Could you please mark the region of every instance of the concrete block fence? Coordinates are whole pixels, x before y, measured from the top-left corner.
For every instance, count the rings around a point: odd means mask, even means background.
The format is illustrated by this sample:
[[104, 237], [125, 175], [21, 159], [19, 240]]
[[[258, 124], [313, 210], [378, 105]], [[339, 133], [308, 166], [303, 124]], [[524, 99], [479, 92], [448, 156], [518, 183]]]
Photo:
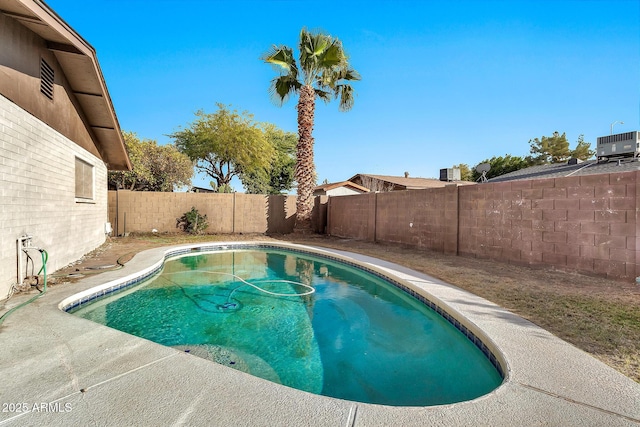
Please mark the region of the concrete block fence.
[[335, 236], [381, 242], [400, 243], [451, 254], [490, 259], [516, 264], [547, 266], [569, 271], [575, 271], [633, 282], [640, 274], [640, 262], [638, 252], [639, 225], [637, 216], [640, 200], [639, 171], [620, 173], [482, 184], [474, 186], [448, 186], [441, 188], [337, 197], [329, 199], [327, 233]]
[[[218, 233], [256, 233], [277, 234], [293, 232], [295, 220], [295, 196], [279, 195], [258, 195], [235, 193], [222, 194], [212, 193], [134, 192], [136, 191], [119, 190], [108, 192], [109, 220], [114, 230], [114, 234], [119, 236], [131, 232], [150, 232], [155, 229], [159, 232], [175, 232], [180, 230], [176, 227], [177, 219], [194, 207], [202, 214], [207, 216], [209, 226], [206, 232], [211, 234]], [[326, 196], [316, 199], [313, 226], [316, 232], [324, 232], [326, 220]]]
[[[489, 259], [515, 264], [546, 266], [568, 271], [574, 271], [633, 282], [640, 274], [638, 244], [640, 236], [637, 214], [640, 202], [640, 171], [619, 173], [481, 184], [473, 186], [448, 185], [442, 188], [377, 193], [316, 199], [313, 224], [315, 231], [341, 237], [376, 242], [399, 243], [450, 254]], [[128, 191], [109, 191], [109, 218], [118, 236], [127, 232], [176, 231], [176, 219], [193, 207], [209, 217], [208, 233], [287, 233], [293, 230], [295, 214], [295, 197], [237, 194], [132, 192]]]

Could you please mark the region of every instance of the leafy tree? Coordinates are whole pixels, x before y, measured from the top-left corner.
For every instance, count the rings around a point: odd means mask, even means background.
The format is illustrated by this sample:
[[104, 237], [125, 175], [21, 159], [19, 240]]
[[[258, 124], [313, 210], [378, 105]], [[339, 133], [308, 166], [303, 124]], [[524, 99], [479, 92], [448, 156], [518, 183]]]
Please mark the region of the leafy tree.
[[219, 193], [233, 193], [235, 190], [229, 184], [225, 184], [220, 186], [219, 187], [215, 181], [210, 181], [210, 185], [213, 191]]
[[231, 179], [243, 173], [258, 173], [269, 168], [273, 158], [274, 151], [258, 124], [253, 121], [253, 116], [246, 112], [239, 113], [235, 110], [231, 111], [225, 105], [217, 103], [218, 111], [209, 115], [202, 111], [196, 112], [196, 119], [185, 129], [178, 131], [169, 136], [175, 139], [176, 146], [192, 160], [196, 162], [197, 169], [214, 179], [217, 189], [230, 188]]
[[[485, 176], [489, 179], [531, 166], [530, 165], [525, 158], [514, 156], [507, 154], [504, 156], [496, 156], [478, 163], [478, 165], [484, 163], [489, 163], [491, 167]], [[482, 175], [476, 171], [477, 164], [473, 169], [472, 173], [473, 181], [478, 181]]]
[[469, 166], [466, 164], [460, 163], [462, 164], [457, 165], [453, 165], [453, 168], [459, 168], [460, 170], [461, 177], [459, 178], [463, 181], [474, 181], [473, 174], [473, 173]]
[[584, 141], [584, 137], [582, 134], [578, 136], [577, 144], [575, 149], [571, 151], [570, 156], [572, 158], [576, 158], [582, 160], [586, 160], [594, 156], [595, 150], [590, 149], [591, 144]]
[[299, 60], [297, 64], [292, 49], [286, 46], [275, 46], [262, 56], [262, 60], [274, 66], [281, 74], [272, 80], [270, 90], [273, 100], [280, 106], [293, 94], [299, 94], [297, 107], [298, 115], [298, 139], [296, 151], [296, 160], [295, 179], [297, 183], [296, 230], [309, 230], [311, 226], [312, 197], [316, 179], [313, 151], [314, 140], [312, 134], [314, 123], [315, 103], [316, 97], [326, 102], [334, 98], [339, 100], [339, 111], [348, 111], [354, 105], [354, 91], [349, 82], [361, 79], [359, 74], [350, 67], [347, 56], [340, 41], [332, 36], [320, 33], [312, 33], [303, 28], [300, 33], [299, 52]]
[[290, 132], [286, 132], [278, 128], [272, 124], [266, 123], [262, 125], [266, 138], [273, 147], [275, 151], [274, 159], [269, 170], [262, 169], [257, 172], [242, 174], [241, 179], [244, 186], [248, 193], [253, 194], [279, 194], [292, 188], [294, 179], [296, 143], [297, 139], [295, 134]]
[[246, 173], [242, 175], [241, 180], [245, 189], [247, 194], [271, 194], [270, 189], [269, 183], [270, 177], [269, 171], [265, 170], [260, 170], [255, 172], [250, 173]]
[[[508, 154], [504, 156], [495, 156], [479, 163], [489, 163], [491, 167], [490, 171], [486, 173], [487, 178], [492, 178], [521, 169], [532, 166], [564, 162], [571, 158], [576, 158], [582, 160], [586, 160], [592, 157], [596, 152], [590, 149], [590, 143], [584, 141], [584, 135], [579, 135], [575, 148], [571, 151], [565, 133], [554, 132], [551, 137], [544, 136], [540, 139], [536, 138], [529, 141], [530, 147], [530, 156], [524, 157], [512, 156]], [[482, 175], [474, 169], [468, 172], [471, 174], [471, 179], [466, 179], [468, 166], [464, 164], [453, 166], [461, 169], [461, 180], [478, 181]]]
[[529, 141], [531, 155], [527, 157], [527, 159], [531, 165], [537, 165], [562, 162], [567, 160], [570, 154], [569, 145], [565, 132], [561, 135], [555, 131], [551, 137], [542, 136], [541, 140], [537, 138]]
[[578, 159], [585, 160], [593, 156], [596, 152], [590, 149], [590, 143], [584, 141], [583, 135], [579, 136], [575, 150], [571, 150], [565, 133], [554, 132], [551, 137], [542, 136], [541, 140], [537, 138], [529, 141], [531, 155], [526, 158], [530, 165], [537, 165], [559, 163], [564, 162], [573, 157]]
[[108, 171], [108, 185], [110, 189], [126, 189], [136, 191], [158, 191], [173, 192], [175, 187], [187, 186], [191, 184], [191, 178], [193, 174], [193, 164], [187, 156], [181, 153], [171, 144], [158, 146], [156, 141], [147, 139], [141, 140], [134, 132], [123, 132], [124, 141], [133, 167], [133, 171]]

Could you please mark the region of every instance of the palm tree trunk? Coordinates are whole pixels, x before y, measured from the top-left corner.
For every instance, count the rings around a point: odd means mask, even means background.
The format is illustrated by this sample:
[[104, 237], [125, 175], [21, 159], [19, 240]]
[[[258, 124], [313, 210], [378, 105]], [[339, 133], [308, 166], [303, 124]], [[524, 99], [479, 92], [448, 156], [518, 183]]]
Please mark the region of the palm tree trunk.
[[314, 140], [312, 134], [314, 123], [315, 97], [315, 91], [310, 85], [303, 85], [300, 90], [298, 106], [298, 128], [297, 159], [295, 174], [295, 178], [297, 182], [296, 221], [295, 230], [301, 232], [311, 232], [311, 215], [313, 204], [313, 191], [316, 179], [313, 148]]

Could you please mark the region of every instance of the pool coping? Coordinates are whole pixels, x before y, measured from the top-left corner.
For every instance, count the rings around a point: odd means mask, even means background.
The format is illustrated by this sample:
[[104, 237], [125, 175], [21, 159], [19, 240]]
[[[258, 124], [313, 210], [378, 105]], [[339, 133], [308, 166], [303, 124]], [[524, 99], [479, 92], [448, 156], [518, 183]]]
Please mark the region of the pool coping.
[[[502, 362], [506, 379], [498, 389], [472, 401], [429, 407], [396, 407], [352, 402], [315, 395], [275, 384], [88, 321], [61, 311], [58, 307], [71, 296], [115, 280], [125, 281], [162, 263], [166, 251], [204, 246], [208, 244], [180, 245], [148, 250], [137, 255], [121, 269], [85, 278], [73, 285], [54, 287], [45, 295], [8, 318], [0, 331], [0, 359], [5, 362], [0, 369], [0, 375], [8, 379], [0, 394], [2, 403], [21, 403], [26, 411], [0, 412], [0, 424], [81, 424], [92, 423], [112, 425], [118, 422], [206, 425], [228, 423], [243, 425], [432, 425], [530, 425], [534, 424], [569, 425], [640, 425], [640, 385], [587, 354], [527, 321], [490, 302], [446, 283], [396, 264], [345, 251], [270, 241], [267, 246], [300, 249], [344, 259], [399, 280], [436, 303], [460, 321], [460, 314]], [[265, 245], [265, 242], [214, 242], [218, 245]], [[45, 410], [37, 410], [37, 404], [48, 404]], [[198, 392], [183, 392], [195, 388]]]

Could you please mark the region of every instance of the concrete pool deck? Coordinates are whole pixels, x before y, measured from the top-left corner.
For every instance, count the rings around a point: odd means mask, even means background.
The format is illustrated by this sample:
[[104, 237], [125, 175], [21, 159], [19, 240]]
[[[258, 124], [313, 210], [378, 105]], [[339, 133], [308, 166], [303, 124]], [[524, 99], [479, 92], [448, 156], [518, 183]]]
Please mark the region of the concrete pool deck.
[[362, 263], [385, 271], [419, 288], [425, 289], [435, 298], [460, 313], [486, 334], [501, 353], [507, 365], [507, 379], [497, 390], [473, 401], [430, 407], [392, 407], [339, 400], [291, 389], [89, 321], [61, 311], [58, 307], [64, 299], [86, 289], [133, 274], [158, 262], [168, 247], [142, 251], [121, 269], [87, 277], [72, 285], [54, 286], [43, 297], [9, 315], [0, 329], [0, 379], [0, 425], [154, 425], [341, 426], [415, 425], [526, 426], [536, 425], [579, 426], [640, 426], [640, 385], [584, 352], [529, 322], [488, 301], [428, 276], [388, 262], [348, 252], [316, 248], [320, 252], [350, 257]]

